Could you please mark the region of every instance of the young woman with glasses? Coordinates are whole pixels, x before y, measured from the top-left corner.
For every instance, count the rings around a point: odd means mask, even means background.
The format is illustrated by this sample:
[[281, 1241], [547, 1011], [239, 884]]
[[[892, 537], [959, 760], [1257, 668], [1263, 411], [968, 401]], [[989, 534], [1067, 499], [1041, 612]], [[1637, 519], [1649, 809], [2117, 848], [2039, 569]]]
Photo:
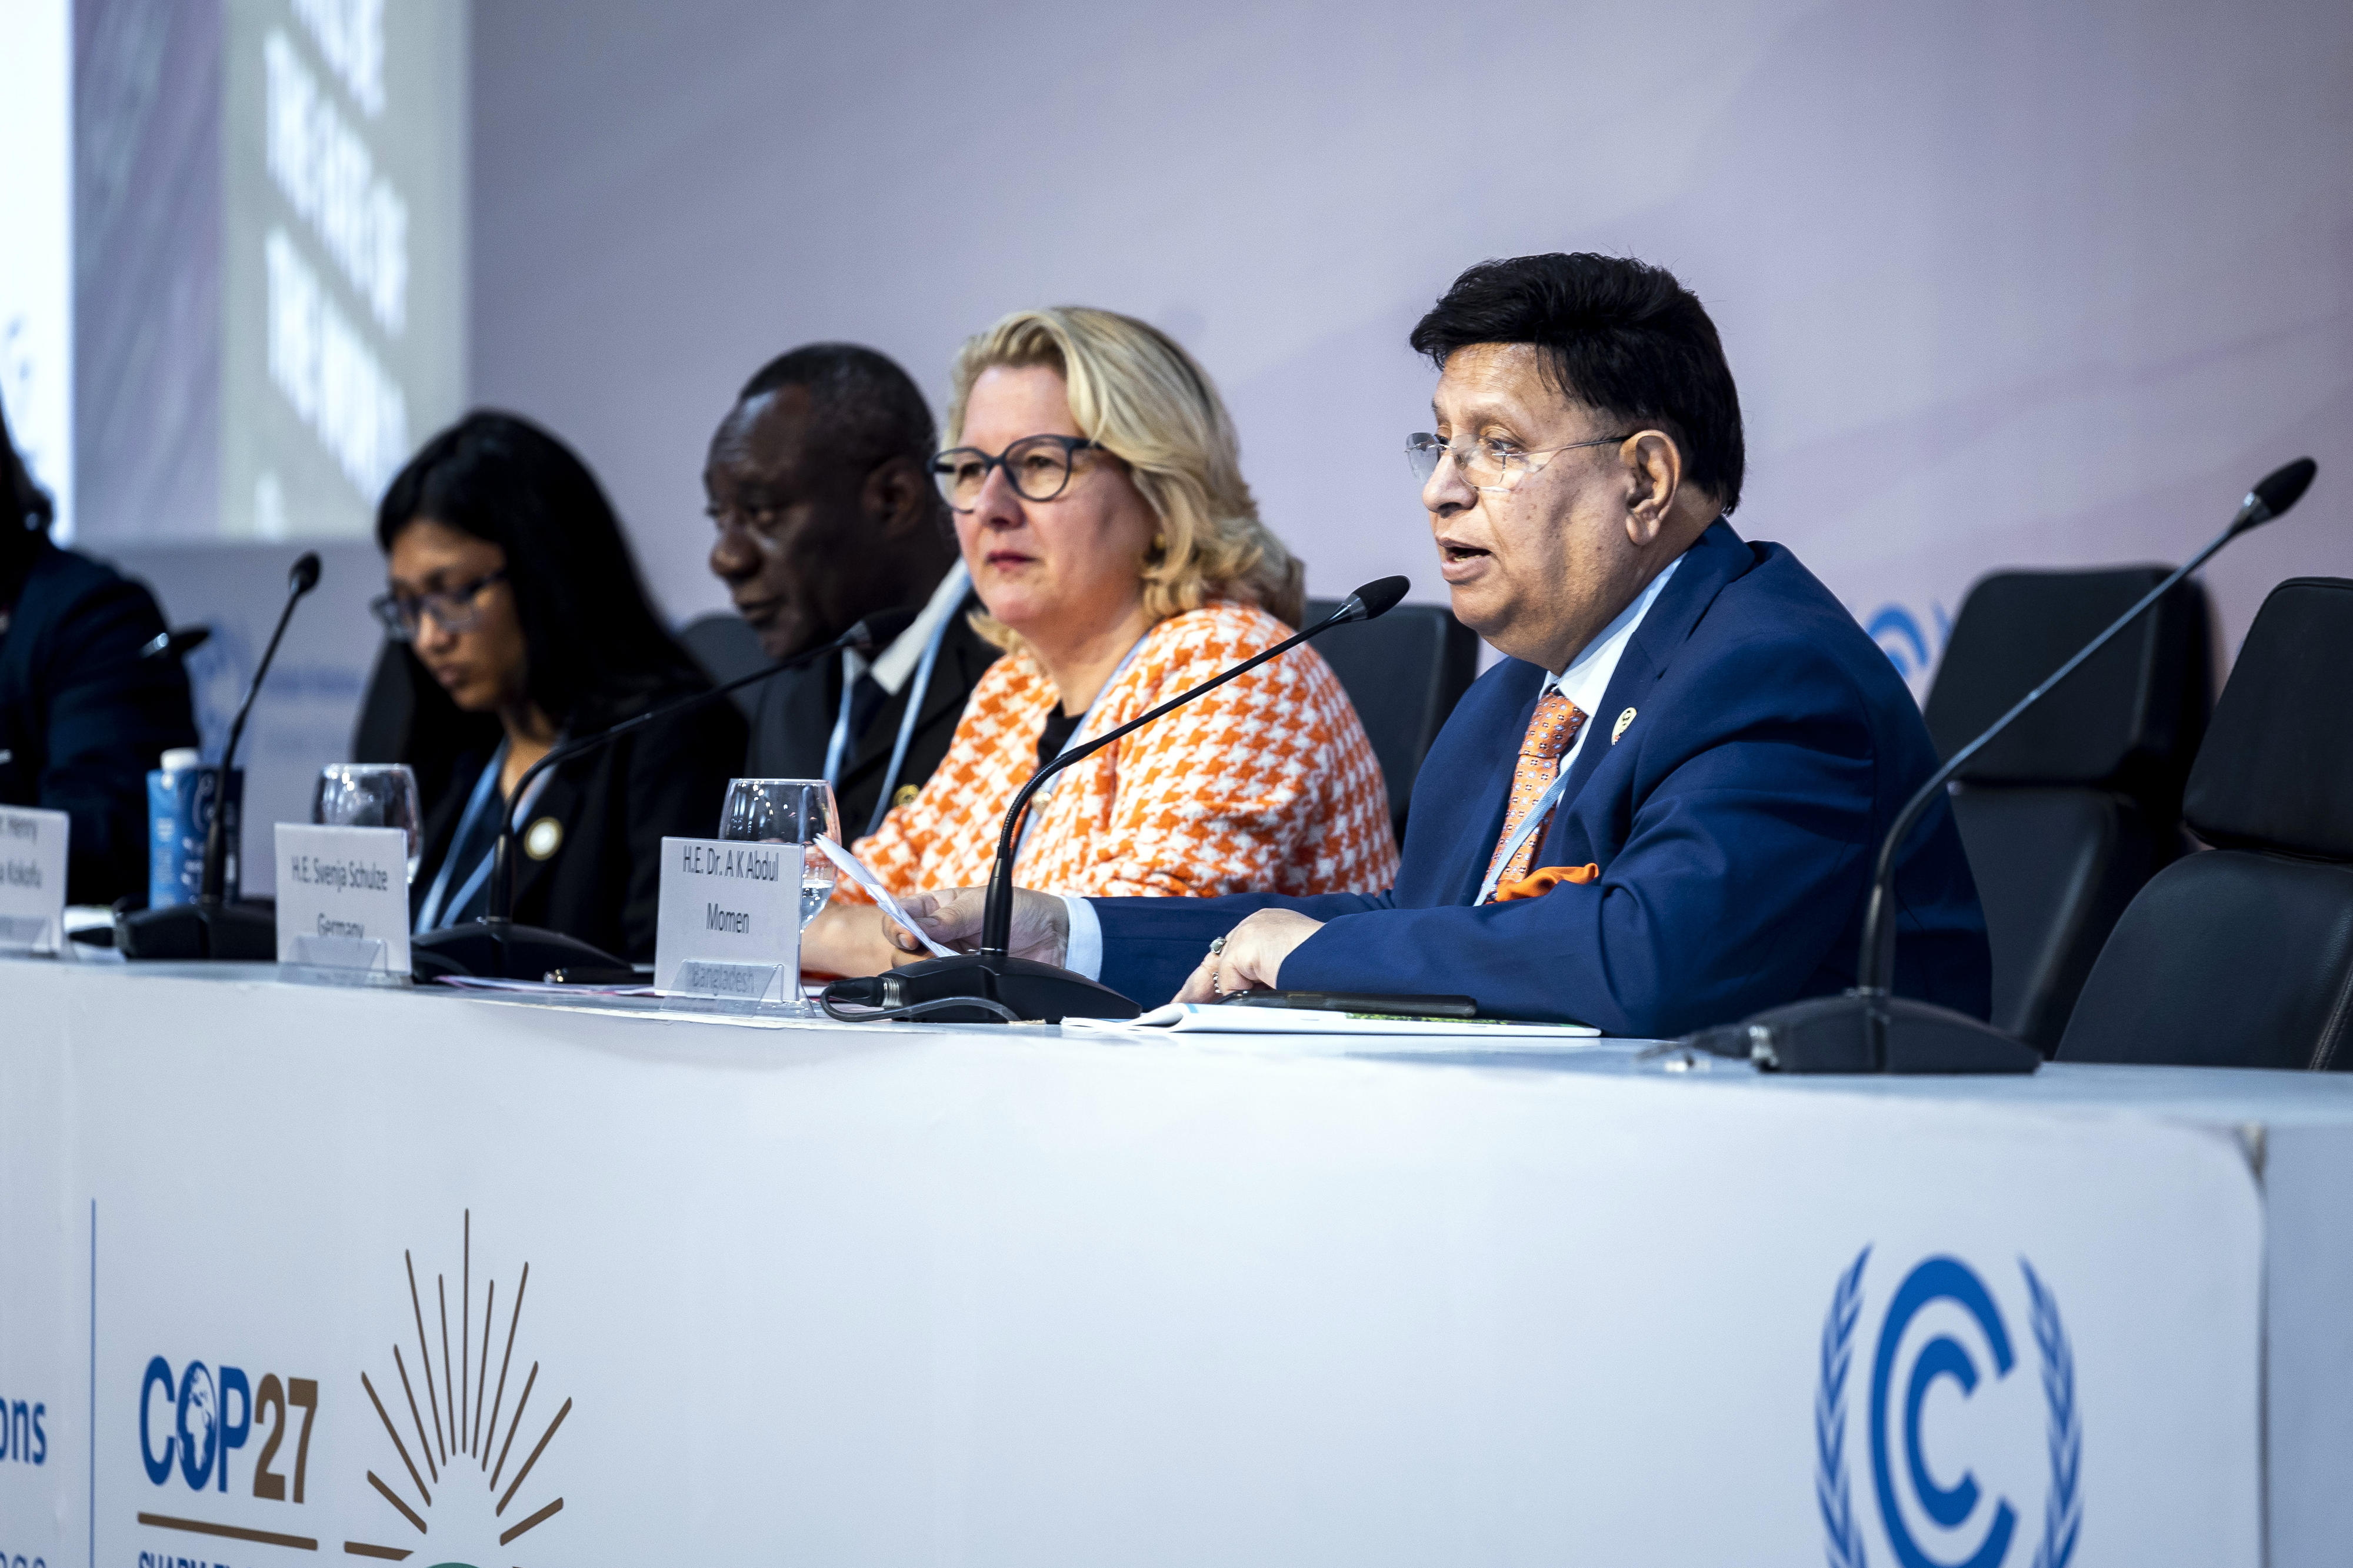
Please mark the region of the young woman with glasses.
[[510, 798], [522, 773], [557, 743], [709, 686], [708, 679], [662, 626], [646, 595], [609, 502], [583, 462], [554, 437], [513, 416], [480, 411], [431, 440], [390, 484], [378, 511], [377, 536], [387, 560], [388, 591], [372, 605], [406, 665], [418, 700], [397, 759], [416, 765], [426, 796], [425, 849], [411, 894], [419, 932], [480, 918], [487, 910], [489, 861], [503, 813], [516, 823], [515, 919], [561, 931], [633, 961], [649, 961], [654, 945], [661, 837], [709, 837], [745, 745], [744, 724], [733, 706], [718, 702], [638, 732], [543, 773], [522, 801]]
[[[1113, 727], [1287, 637], [1303, 615], [1302, 567], [1256, 515], [1229, 416], [1208, 376], [1180, 346], [1140, 321], [1094, 309], [1018, 311], [964, 346], [955, 370], [947, 447], [933, 465], [985, 615], [975, 628], [1006, 652], [976, 685], [946, 755], [922, 791], [853, 847], [897, 894], [985, 882], [1002, 816], [1017, 789], [1065, 746]], [[1061, 773], [1031, 805], [1015, 868], [1019, 884], [1076, 894], [1198, 897], [1248, 891], [1312, 893], [1385, 888], [1397, 865], [1383, 779], [1356, 711], [1329, 666], [1305, 647], [1227, 685]], [[904, 958], [884, 940], [882, 917], [845, 886], [805, 934], [804, 966], [834, 973], [870, 973]]]

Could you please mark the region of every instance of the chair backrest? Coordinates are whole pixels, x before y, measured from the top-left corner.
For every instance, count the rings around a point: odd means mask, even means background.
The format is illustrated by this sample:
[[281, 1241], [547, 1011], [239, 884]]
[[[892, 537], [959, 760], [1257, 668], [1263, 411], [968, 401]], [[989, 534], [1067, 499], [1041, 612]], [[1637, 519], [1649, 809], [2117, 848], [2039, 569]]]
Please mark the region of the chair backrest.
[[[1315, 646], [1337, 675], [1356, 708], [1384, 774], [1395, 829], [1401, 843], [1413, 783], [1431, 742], [1477, 674], [1478, 639], [1443, 605], [1405, 604], [1373, 621], [1337, 627], [1316, 639]], [[1339, 600], [1312, 600], [1307, 607], [1310, 626], [1338, 609]]]
[[[680, 630], [679, 639], [715, 685], [746, 675], [768, 662], [756, 634], [741, 616], [732, 612], [716, 612], [697, 618]], [[731, 694], [731, 698], [748, 721], [755, 717], [762, 691], [757, 682]]]
[[2058, 1050], [2061, 1059], [2234, 1066], [2353, 1068], [2353, 580], [2297, 578], [2273, 590], [2252, 626], [2188, 781], [2183, 807], [2188, 825], [2215, 850], [2187, 856], [2159, 873], [2127, 909], [2093, 969]]
[[2161, 863], [2159, 835], [2128, 796], [2074, 787], [1968, 786], [1955, 790], [1951, 803], [1974, 872], [1988, 929], [1992, 963], [1992, 1020], [1997, 1026], [2048, 1054], [2058, 1045], [2087, 976], [2120, 916]]
[[[2153, 873], [2179, 852], [2179, 795], [2209, 713], [2211, 672], [2207, 604], [2193, 584], [2169, 594], [1969, 764], [1952, 804], [1985, 909], [1993, 959], [1993, 1022], [2048, 1052], [2057, 1045], [2084, 980], [2123, 910]], [[1931, 734], [1949, 757], [2168, 574], [2164, 566], [2085, 572], [2009, 572], [1988, 576], [1971, 590], [1957, 619], [1926, 709]]]
[[[2196, 582], [2179, 585], [1978, 756], [1958, 775], [1963, 784], [2090, 787], [2131, 795], [2161, 818], [2174, 814], [2211, 710], [2211, 679], [2208, 605]], [[1989, 575], [1972, 587], [1955, 623], [1924, 711], [1940, 754], [1950, 757], [2168, 574], [2168, 567], [2150, 566], [2073, 572], [2006, 572]]]

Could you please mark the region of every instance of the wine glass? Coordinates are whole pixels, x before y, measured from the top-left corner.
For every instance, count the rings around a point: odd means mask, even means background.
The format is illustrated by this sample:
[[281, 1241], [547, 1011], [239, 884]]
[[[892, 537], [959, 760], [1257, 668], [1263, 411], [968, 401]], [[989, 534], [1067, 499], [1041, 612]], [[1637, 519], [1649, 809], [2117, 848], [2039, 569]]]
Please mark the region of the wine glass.
[[406, 835], [406, 876], [413, 884], [421, 857], [421, 810], [418, 788], [413, 771], [406, 764], [341, 763], [322, 766], [314, 792], [311, 821], [319, 826], [390, 827], [402, 829]]
[[730, 781], [718, 837], [724, 840], [799, 844], [804, 849], [800, 900], [800, 924], [803, 931], [828, 901], [837, 879], [837, 867], [813, 841], [819, 833], [840, 843], [839, 812], [832, 786], [821, 779], [738, 779]]

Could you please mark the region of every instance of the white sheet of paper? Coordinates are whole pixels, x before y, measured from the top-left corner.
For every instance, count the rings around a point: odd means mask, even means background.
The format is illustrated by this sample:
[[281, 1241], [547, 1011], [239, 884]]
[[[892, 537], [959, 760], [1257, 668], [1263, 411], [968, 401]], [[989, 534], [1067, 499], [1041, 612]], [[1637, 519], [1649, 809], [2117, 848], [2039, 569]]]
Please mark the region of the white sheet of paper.
[[934, 955], [941, 957], [954, 956], [955, 951], [934, 939], [906, 913], [895, 898], [886, 889], [873, 873], [849, 851], [827, 837], [819, 835], [815, 841], [818, 847], [844, 875], [848, 876], [871, 897], [885, 914], [915, 934]]
[[278, 961], [320, 968], [379, 970], [404, 974], [411, 968], [406, 836], [402, 829], [279, 823], [276, 831]]
[[685, 838], [663, 837], [654, 981], [658, 993], [796, 1002], [798, 998], [800, 900], [804, 851], [800, 845]]
[[29, 808], [0, 808], [0, 951], [57, 952], [64, 941], [63, 918], [67, 888], [68, 845], [70, 819], [66, 813]]
[[1448, 1037], [1471, 1039], [1533, 1039], [1579, 1040], [1598, 1037], [1599, 1031], [1590, 1026], [1480, 1019], [1419, 1018], [1305, 1009], [1236, 1006], [1219, 1004], [1171, 1003], [1133, 1019], [1065, 1018], [1062, 1026], [1066, 1031], [1327, 1035], [1377, 1037]]

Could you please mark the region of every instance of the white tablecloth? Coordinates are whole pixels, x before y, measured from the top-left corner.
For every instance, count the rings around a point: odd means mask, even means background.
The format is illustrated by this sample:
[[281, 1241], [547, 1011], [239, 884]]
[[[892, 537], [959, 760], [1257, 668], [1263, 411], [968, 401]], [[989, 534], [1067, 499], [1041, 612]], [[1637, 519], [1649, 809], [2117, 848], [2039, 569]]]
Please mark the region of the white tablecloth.
[[2353, 1081], [2292, 1075], [2062, 1068], [2014, 1080], [1775, 1080], [1733, 1067], [1671, 1075], [1620, 1045], [1504, 1057], [1352, 1056], [1272, 1039], [1119, 1045], [1031, 1028], [851, 1027], [281, 984], [267, 970], [196, 973], [20, 961], [0, 966], [0, 1550], [9, 1563], [2331, 1563], [2353, 1560]]

